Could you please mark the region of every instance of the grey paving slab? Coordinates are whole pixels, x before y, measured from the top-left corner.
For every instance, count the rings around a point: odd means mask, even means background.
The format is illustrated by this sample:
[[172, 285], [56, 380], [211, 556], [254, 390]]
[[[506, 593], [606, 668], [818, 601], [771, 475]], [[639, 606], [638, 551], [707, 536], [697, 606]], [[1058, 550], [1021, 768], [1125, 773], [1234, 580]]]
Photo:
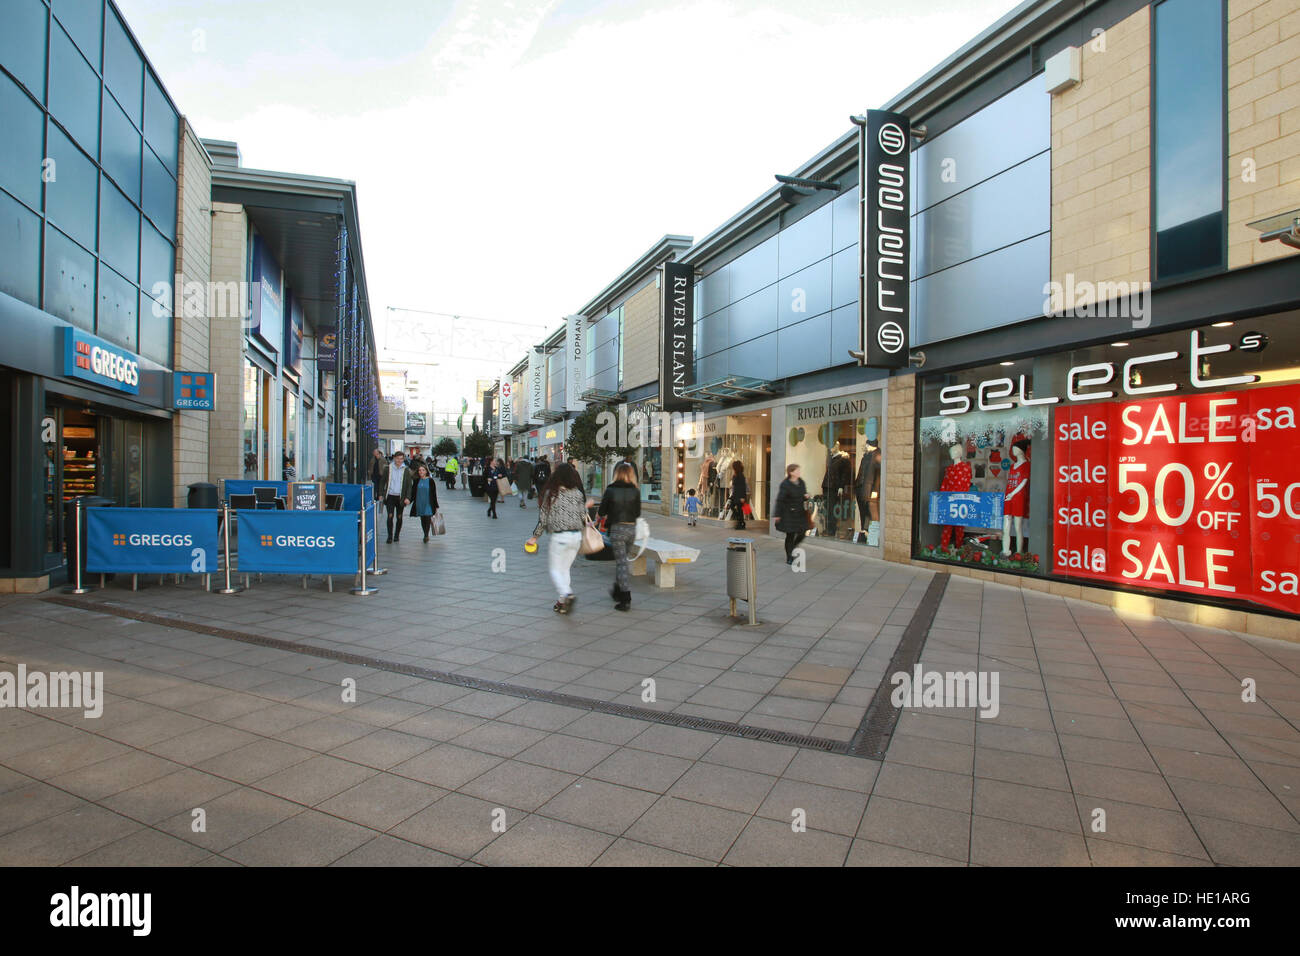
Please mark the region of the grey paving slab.
[[388, 773], [377, 773], [317, 804], [319, 810], [376, 830], [386, 831], [424, 809], [447, 794], [446, 790]]

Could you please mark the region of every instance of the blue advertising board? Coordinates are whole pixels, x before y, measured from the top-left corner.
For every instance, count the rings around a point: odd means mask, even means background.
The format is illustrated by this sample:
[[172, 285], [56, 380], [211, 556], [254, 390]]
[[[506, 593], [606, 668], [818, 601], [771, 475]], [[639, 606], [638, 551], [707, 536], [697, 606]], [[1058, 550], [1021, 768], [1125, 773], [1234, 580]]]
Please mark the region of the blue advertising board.
[[1001, 526], [1003, 514], [1003, 494], [999, 492], [931, 492], [929, 496], [929, 511], [928, 520], [929, 524], [984, 528], [996, 528]]
[[139, 393], [140, 371], [140, 356], [112, 344], [99, 337], [71, 326], [62, 328], [62, 345], [64, 373], [68, 376], [122, 392], [135, 395]]
[[310, 574], [346, 574], [358, 571], [358, 516], [352, 512], [306, 511], [243, 511], [238, 514], [238, 572]]
[[285, 341], [285, 367], [297, 371], [301, 371], [302, 348], [304, 329], [304, 313], [302, 300], [291, 291], [287, 294], [288, 306], [285, 312], [285, 327], [284, 331]]
[[210, 411], [214, 409], [215, 374], [211, 372], [199, 372], [177, 371], [173, 373], [173, 409]]
[[97, 573], [214, 573], [218, 570], [218, 512], [214, 510], [180, 509], [88, 508], [85, 512], [87, 531], [87, 571]]
[[282, 349], [284, 332], [283, 286], [281, 269], [263, 237], [255, 234], [253, 258], [253, 282], [259, 286], [254, 292], [251, 322], [251, 330], [265, 343], [278, 352]]

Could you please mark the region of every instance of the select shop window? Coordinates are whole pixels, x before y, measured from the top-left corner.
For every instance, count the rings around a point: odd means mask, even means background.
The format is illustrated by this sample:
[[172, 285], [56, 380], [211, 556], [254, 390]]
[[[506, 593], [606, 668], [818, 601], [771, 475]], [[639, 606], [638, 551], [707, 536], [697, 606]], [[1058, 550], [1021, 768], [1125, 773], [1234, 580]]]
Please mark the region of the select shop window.
[[920, 385], [913, 555], [919, 558], [1049, 577], [1161, 596], [1178, 596], [1243, 608], [1300, 615], [1300, 462], [1293, 452], [1300, 434], [1300, 336], [1295, 332], [1297, 313], [1291, 313], [1136, 339], [928, 377]]

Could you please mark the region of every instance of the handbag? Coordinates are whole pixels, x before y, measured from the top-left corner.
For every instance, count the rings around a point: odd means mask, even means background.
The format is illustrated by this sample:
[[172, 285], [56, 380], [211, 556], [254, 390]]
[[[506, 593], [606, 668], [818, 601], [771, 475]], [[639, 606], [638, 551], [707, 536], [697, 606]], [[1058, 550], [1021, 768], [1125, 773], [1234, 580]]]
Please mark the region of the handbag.
[[593, 523], [587, 521], [582, 530], [582, 536], [579, 551], [583, 555], [596, 553], [604, 549], [605, 545], [603, 538]]
[[442, 535], [446, 534], [446, 529], [445, 522], [441, 510], [433, 515], [431, 526], [431, 533], [434, 535]]
[[815, 529], [818, 510], [817, 506], [815, 503], [811, 510], [807, 512], [807, 527], [809, 531]]
[[752, 518], [753, 514], [753, 510], [748, 501], [742, 502], [741, 511], [745, 518]]
[[512, 493], [509, 481], [503, 477], [499, 477], [496, 479], [499, 495], [502, 497], [508, 496]]
[[638, 517], [635, 522], [635, 529], [634, 544], [639, 545], [639, 549], [637, 553], [631, 560], [635, 560], [639, 558], [644, 551], [650, 539], [650, 529], [648, 523], [644, 518]]

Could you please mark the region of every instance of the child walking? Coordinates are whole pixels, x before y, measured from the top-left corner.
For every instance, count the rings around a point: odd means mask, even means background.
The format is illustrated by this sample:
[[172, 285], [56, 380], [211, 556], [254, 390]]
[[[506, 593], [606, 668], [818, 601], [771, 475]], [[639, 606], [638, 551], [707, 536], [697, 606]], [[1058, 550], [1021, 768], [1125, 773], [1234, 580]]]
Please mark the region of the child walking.
[[696, 495], [696, 489], [689, 489], [688, 496], [686, 502], [686, 507], [688, 519], [688, 526], [695, 526], [697, 522], [700, 500]]

